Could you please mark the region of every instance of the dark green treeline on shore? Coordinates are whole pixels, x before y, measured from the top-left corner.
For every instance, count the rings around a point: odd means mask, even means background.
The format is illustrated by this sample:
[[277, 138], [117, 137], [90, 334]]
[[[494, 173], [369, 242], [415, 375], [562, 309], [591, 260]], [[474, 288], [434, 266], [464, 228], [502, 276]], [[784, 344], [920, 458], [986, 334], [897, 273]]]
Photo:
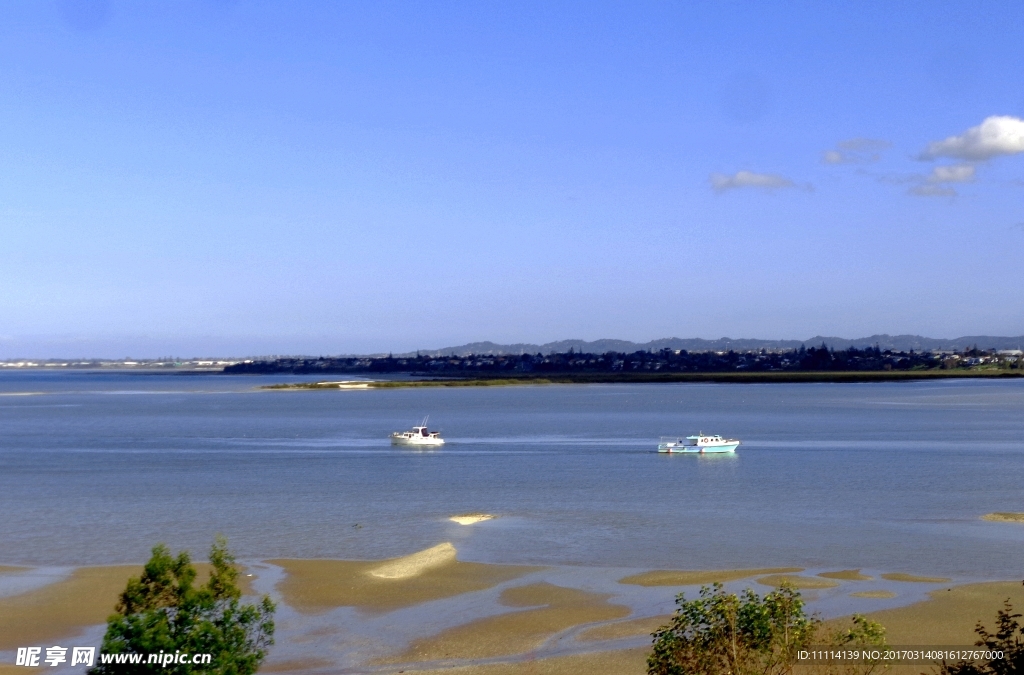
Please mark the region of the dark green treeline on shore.
[[[821, 379], [822, 374], [887, 374], [882, 379], [902, 379], [899, 374], [926, 376], [1000, 375], [1007, 376], [1024, 375], [1024, 358], [1017, 352], [970, 349], [959, 352], [901, 352], [875, 348], [835, 350], [824, 346], [776, 352], [766, 351], [689, 352], [682, 350], [638, 351], [630, 354], [614, 352], [595, 354], [570, 352], [551, 354], [517, 354], [446, 356], [281, 358], [270, 360], [241, 362], [224, 368], [224, 373], [245, 374], [402, 374], [484, 379], [528, 379], [551, 378], [555, 381], [645, 381], [702, 379], [699, 374], [730, 375], [730, 380], [741, 381], [741, 375], [753, 375], [755, 380], [802, 381]], [[840, 376], [841, 380], [861, 378]]]

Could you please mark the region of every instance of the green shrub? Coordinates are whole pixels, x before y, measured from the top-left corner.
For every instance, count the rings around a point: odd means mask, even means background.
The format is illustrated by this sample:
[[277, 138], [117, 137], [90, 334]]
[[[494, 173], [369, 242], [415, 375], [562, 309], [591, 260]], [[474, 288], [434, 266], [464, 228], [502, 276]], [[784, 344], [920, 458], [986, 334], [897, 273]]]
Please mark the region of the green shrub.
[[156, 673], [167, 675], [253, 675], [266, 656], [266, 650], [273, 642], [274, 624], [272, 618], [276, 607], [267, 595], [257, 604], [241, 604], [234, 559], [227, 549], [225, 540], [219, 537], [210, 552], [211, 576], [205, 586], [193, 587], [197, 573], [186, 551], [173, 558], [164, 544], [155, 546], [140, 578], [130, 579], [108, 624], [100, 654], [144, 654], [166, 654], [211, 654], [210, 663], [137, 663], [99, 663], [89, 671], [89, 675], [138, 675]]
[[[814, 645], [835, 647], [884, 646], [884, 628], [860, 616], [854, 616], [848, 629], [831, 627], [815, 617], [807, 617], [800, 593], [790, 585], [785, 584], [761, 597], [748, 588], [739, 595], [725, 592], [721, 584], [710, 586], [701, 587], [699, 599], [687, 600], [682, 593], [677, 598], [677, 608], [670, 623], [653, 633], [654, 645], [647, 662], [649, 675], [780, 675], [791, 672], [797, 662], [798, 652]], [[808, 666], [817, 674], [854, 672], [865, 675], [879, 666], [876, 662], [851, 666], [847, 664]]]

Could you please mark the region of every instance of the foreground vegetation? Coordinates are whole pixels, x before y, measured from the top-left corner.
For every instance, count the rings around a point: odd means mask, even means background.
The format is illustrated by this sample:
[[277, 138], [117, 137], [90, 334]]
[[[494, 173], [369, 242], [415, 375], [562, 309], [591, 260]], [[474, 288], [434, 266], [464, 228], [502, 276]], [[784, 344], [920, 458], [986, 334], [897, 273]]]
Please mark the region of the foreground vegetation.
[[[655, 631], [652, 651], [648, 658], [648, 675], [784, 675], [792, 672], [798, 661], [798, 653], [812, 646], [832, 648], [868, 647], [881, 648], [885, 646], [884, 627], [856, 614], [846, 628], [829, 627], [817, 618], [806, 616], [800, 592], [785, 584], [762, 597], [747, 588], [740, 595], [725, 592], [721, 584], [702, 587], [698, 599], [686, 600], [684, 594], [677, 596], [677, 608], [669, 624]], [[881, 662], [866, 662], [857, 664], [823, 665], [814, 668], [821, 675], [838, 674], [869, 675], [882, 666]]]
[[[681, 593], [676, 600], [677, 608], [669, 623], [653, 633], [653, 646], [647, 660], [648, 675], [787, 675], [796, 672], [812, 675], [872, 675], [898, 664], [883, 659], [815, 660], [800, 663], [798, 655], [861, 652], [886, 654], [885, 627], [856, 614], [845, 622], [823, 622], [815, 616], [806, 616], [800, 592], [785, 584], [761, 597], [748, 588], [739, 594], [726, 593], [721, 584], [702, 587], [698, 599], [688, 600]], [[978, 638], [975, 644], [987, 657], [973, 661], [937, 662], [930, 675], [1024, 675], [1024, 627], [1008, 598], [997, 612], [995, 628], [990, 631], [979, 620], [975, 629]]]
[[163, 544], [155, 546], [140, 578], [130, 579], [108, 624], [100, 652], [104, 654], [158, 654], [162, 657], [210, 655], [209, 663], [191, 663], [179, 658], [164, 663], [99, 663], [89, 671], [89, 675], [137, 675], [159, 673], [167, 675], [253, 675], [262, 663], [273, 640], [275, 604], [265, 595], [258, 604], [242, 604], [237, 579], [238, 571], [222, 537], [217, 539], [210, 552], [211, 575], [205, 585], [195, 587], [196, 571], [186, 551], [174, 558]]

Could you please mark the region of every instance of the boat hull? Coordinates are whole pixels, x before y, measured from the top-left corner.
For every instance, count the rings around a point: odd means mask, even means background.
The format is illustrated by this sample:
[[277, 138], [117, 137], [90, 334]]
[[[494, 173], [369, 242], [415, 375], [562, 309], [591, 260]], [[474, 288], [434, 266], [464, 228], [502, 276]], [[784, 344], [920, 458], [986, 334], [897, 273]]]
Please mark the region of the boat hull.
[[408, 438], [391, 436], [391, 445], [414, 447], [440, 447], [446, 442], [442, 439], [436, 438]]
[[659, 453], [673, 454], [709, 454], [732, 453], [737, 449], [740, 443], [738, 442], [727, 443], [703, 446], [699, 445], [688, 445], [669, 443], [659, 445], [658, 450]]

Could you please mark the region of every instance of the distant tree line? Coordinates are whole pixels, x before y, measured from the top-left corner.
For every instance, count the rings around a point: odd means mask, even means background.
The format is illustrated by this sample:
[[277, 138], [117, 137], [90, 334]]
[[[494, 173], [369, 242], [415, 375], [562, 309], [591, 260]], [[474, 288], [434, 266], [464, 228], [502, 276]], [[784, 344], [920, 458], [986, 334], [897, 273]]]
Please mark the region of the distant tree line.
[[874, 348], [834, 350], [824, 345], [787, 351], [766, 351], [688, 352], [684, 350], [639, 351], [631, 353], [608, 352], [603, 354], [578, 353], [571, 350], [564, 353], [546, 354], [440, 356], [279, 358], [274, 360], [246, 361], [226, 367], [224, 373], [252, 374], [291, 373], [295, 374], [398, 373], [455, 376], [482, 375], [509, 376], [530, 374], [537, 375], [564, 373], [626, 373], [667, 372], [692, 373], [796, 371], [863, 371], [914, 370], [973, 367], [984, 365], [1021, 368], [1021, 359], [1012, 360], [1002, 359], [994, 351], [968, 350], [960, 353], [904, 352]]

